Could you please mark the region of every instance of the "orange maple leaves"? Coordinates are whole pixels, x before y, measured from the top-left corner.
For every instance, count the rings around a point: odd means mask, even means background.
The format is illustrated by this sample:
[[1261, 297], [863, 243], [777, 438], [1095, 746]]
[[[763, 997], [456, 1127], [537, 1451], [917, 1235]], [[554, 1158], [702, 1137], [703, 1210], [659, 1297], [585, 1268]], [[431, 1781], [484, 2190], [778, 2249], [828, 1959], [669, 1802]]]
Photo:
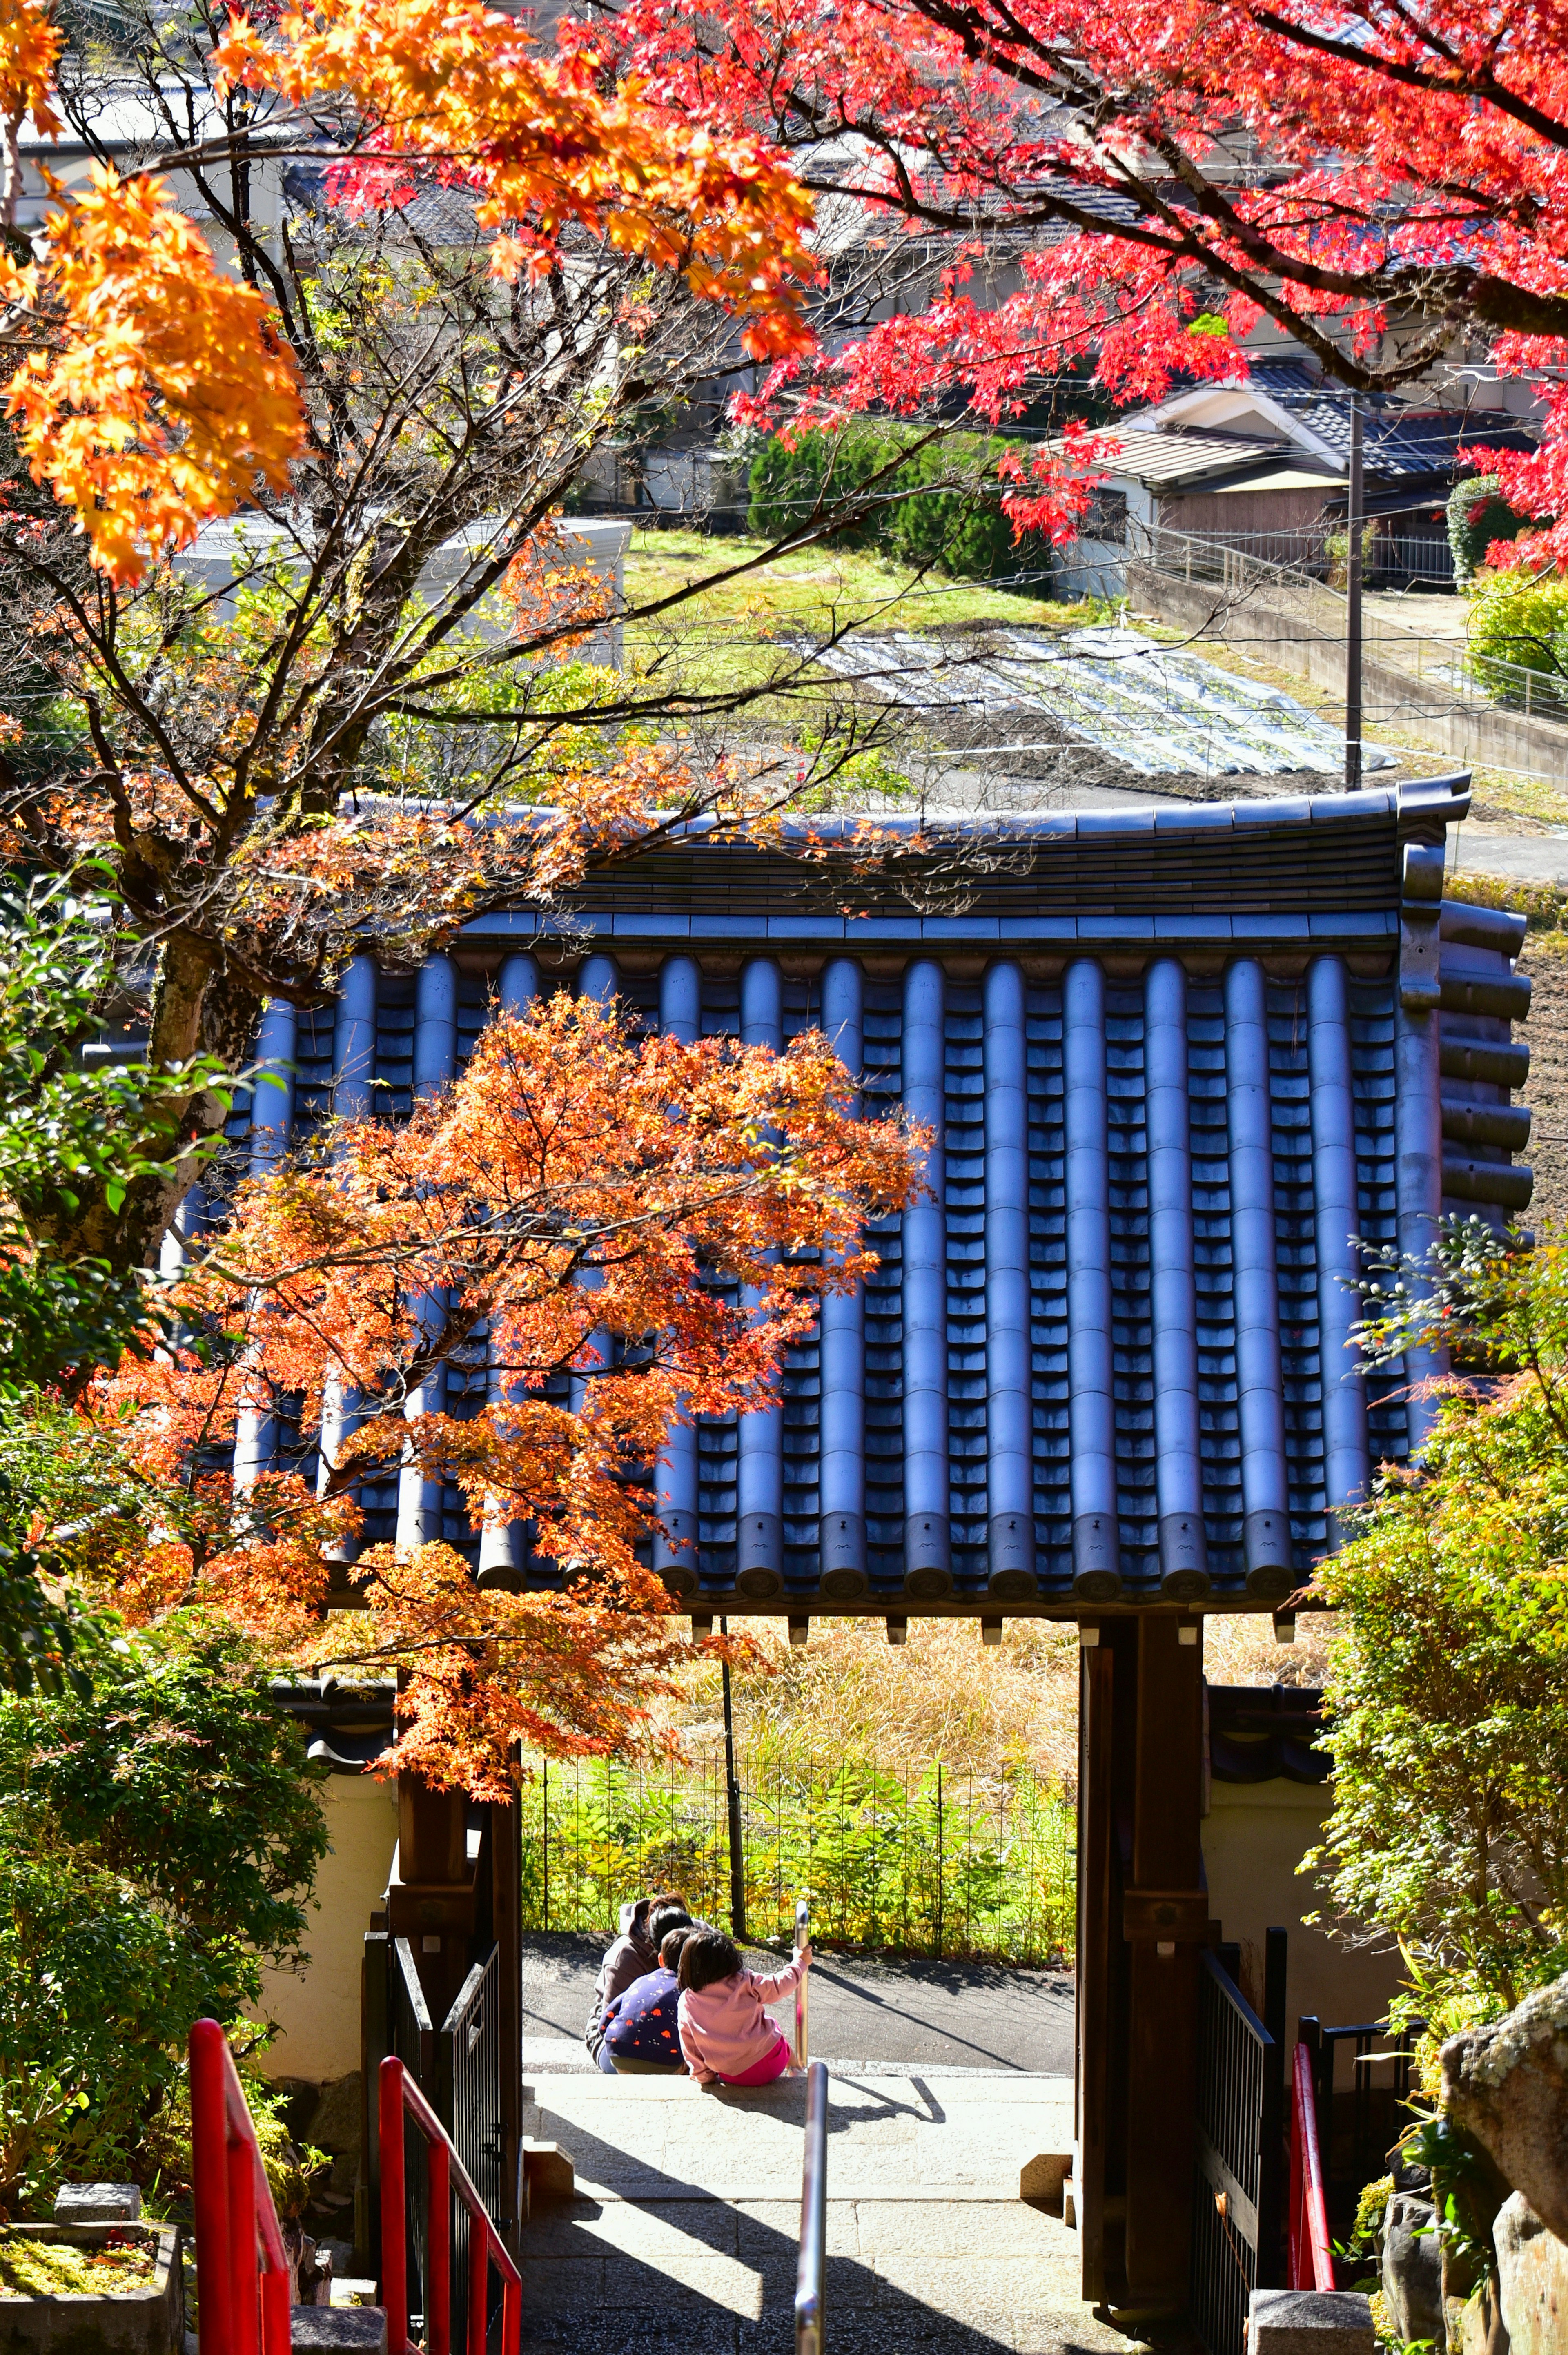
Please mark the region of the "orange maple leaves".
[[[371, 1121], [344, 1126], [326, 1157], [243, 1190], [233, 1226], [188, 1273], [177, 1302], [190, 1326], [227, 1337], [216, 1354], [125, 1362], [90, 1406], [146, 1477], [190, 1497], [185, 1530], [112, 1572], [119, 1598], [153, 1610], [198, 1595], [287, 1652], [393, 1663], [411, 1671], [411, 1720], [400, 1759], [434, 1778], [493, 1789], [511, 1742], [603, 1749], [624, 1738], [673, 1652], [669, 1595], [637, 1558], [656, 1514], [649, 1476], [670, 1427], [699, 1413], [748, 1412], [770, 1403], [782, 1352], [810, 1330], [821, 1294], [853, 1287], [875, 1263], [861, 1246], [865, 1218], [901, 1207], [918, 1188], [918, 1139], [894, 1124], [856, 1119], [846, 1072], [818, 1034], [781, 1056], [718, 1040], [632, 1039], [612, 1010], [558, 996], [489, 1026], [458, 1083], [400, 1126]], [[357, 1483], [399, 1475], [455, 1485], [475, 1527], [529, 1523], [536, 1556], [564, 1574], [562, 1594], [496, 1592], [449, 1546], [370, 1547], [352, 1570], [365, 1609], [353, 1638], [322, 1634], [331, 1553], [358, 1522]], [[240, 1485], [208, 1466], [246, 1415], [325, 1432], [318, 1487], [283, 1468]], [[478, 1336], [486, 1348], [490, 1386], [477, 1413], [425, 1411], [421, 1386], [472, 1352]]]
[[[753, 137], [716, 137], [645, 103], [635, 84], [604, 91], [592, 59], [545, 59], [509, 17], [463, 0], [327, 0], [311, 13], [284, 16], [274, 37], [235, 14], [212, 59], [218, 93], [243, 85], [286, 110], [268, 125], [271, 152], [287, 152], [286, 109], [340, 104], [350, 119], [345, 156], [369, 159], [392, 186], [416, 170], [472, 187], [499, 277], [550, 266], [560, 229], [576, 223], [660, 268], [683, 272], [694, 293], [723, 304], [746, 321], [743, 341], [755, 357], [782, 355], [810, 340], [795, 308], [798, 285], [817, 274], [806, 240], [812, 204], [786, 166]], [[235, 513], [264, 485], [282, 492], [306, 434], [296, 365], [266, 298], [229, 276], [155, 175], [121, 176], [100, 165], [84, 191], [59, 187], [34, 265], [0, 258], [0, 301], [9, 307], [8, 340], [32, 345], [5, 396], [33, 476], [77, 512], [94, 566], [120, 584], [137, 579], [152, 551], [188, 544], [204, 521]], [[0, 0], [0, 112], [5, 117], [9, 201], [18, 183], [18, 129], [27, 114], [47, 136], [59, 134], [51, 82], [60, 40], [39, 0]]]
[[[567, 222], [579, 222], [660, 267], [683, 270], [695, 293], [720, 300], [750, 319], [744, 341], [754, 357], [795, 347], [805, 339], [785, 280], [817, 274], [804, 236], [812, 220], [811, 200], [785, 166], [748, 134], [722, 137], [645, 105], [635, 82], [603, 93], [596, 59], [589, 54], [548, 60], [509, 16], [464, 0], [324, 0], [309, 11], [284, 15], [274, 39], [237, 14], [215, 57], [222, 82], [277, 92], [296, 106], [327, 96], [349, 99], [363, 115], [362, 151], [459, 176], [480, 194], [479, 226], [498, 231], [491, 254], [497, 274], [514, 278], [525, 263], [549, 259], [551, 241]], [[509, 232], [513, 224], [528, 224], [526, 240]]]
[[48, 8], [37, 0], [6, 0], [0, 11], [0, 116], [9, 124], [30, 115], [39, 133], [56, 137], [61, 126], [53, 107], [53, 79], [63, 38]]
[[41, 338], [11, 379], [5, 405], [34, 477], [79, 513], [95, 565], [121, 583], [137, 575], [146, 547], [187, 545], [205, 518], [229, 514], [253, 496], [258, 481], [283, 492], [304, 433], [294, 359], [277, 335], [272, 309], [262, 294], [223, 273], [202, 236], [169, 201], [166, 184], [152, 175], [123, 180], [111, 166], [94, 165], [90, 186], [49, 216], [43, 261], [24, 267], [0, 253], [0, 299], [29, 321]]

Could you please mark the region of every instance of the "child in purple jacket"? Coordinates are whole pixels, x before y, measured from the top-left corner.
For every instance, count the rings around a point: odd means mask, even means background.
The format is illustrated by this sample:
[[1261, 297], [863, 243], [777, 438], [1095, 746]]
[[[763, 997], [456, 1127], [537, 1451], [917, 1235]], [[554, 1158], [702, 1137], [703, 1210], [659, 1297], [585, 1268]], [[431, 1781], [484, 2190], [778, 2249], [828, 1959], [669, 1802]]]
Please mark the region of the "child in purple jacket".
[[677, 1974], [681, 1950], [694, 1930], [688, 1921], [667, 1931], [660, 1945], [658, 1967], [640, 1978], [606, 2006], [603, 2020], [603, 2038], [596, 2057], [599, 2068], [606, 2073], [685, 2073], [677, 2026], [678, 1983]]

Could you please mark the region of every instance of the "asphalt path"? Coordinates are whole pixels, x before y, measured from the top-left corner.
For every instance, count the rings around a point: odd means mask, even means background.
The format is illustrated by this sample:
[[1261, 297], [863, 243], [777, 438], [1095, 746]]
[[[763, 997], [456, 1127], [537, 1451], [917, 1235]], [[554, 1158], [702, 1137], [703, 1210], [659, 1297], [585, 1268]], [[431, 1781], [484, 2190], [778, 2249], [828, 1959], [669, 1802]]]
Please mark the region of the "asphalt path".
[[[1069, 1972], [1019, 1969], [990, 1964], [848, 1957], [819, 1951], [810, 1977], [810, 2047], [816, 2056], [861, 2066], [877, 2062], [1071, 2075], [1073, 2064], [1073, 1980]], [[607, 1936], [550, 1933], [528, 1934], [524, 1946], [524, 2071], [591, 2066], [581, 2041]], [[782, 1955], [760, 1948], [748, 1950], [748, 1959], [758, 1971], [777, 1970]], [[787, 2023], [787, 2000], [778, 2014]]]

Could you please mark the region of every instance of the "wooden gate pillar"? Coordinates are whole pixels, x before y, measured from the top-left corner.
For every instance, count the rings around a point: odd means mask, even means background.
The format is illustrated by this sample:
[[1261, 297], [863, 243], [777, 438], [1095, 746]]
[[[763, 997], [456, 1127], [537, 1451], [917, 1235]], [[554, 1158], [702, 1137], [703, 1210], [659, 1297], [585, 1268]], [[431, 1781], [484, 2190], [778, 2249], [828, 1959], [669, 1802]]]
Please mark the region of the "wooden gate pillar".
[[1082, 1625], [1079, 1806], [1076, 2195], [1086, 2299], [1115, 2308], [1146, 2313], [1180, 2311], [1187, 2304], [1194, 2151], [1198, 1954], [1210, 1938], [1200, 1848], [1203, 1724], [1200, 1623], [1189, 1615], [1156, 1610]]

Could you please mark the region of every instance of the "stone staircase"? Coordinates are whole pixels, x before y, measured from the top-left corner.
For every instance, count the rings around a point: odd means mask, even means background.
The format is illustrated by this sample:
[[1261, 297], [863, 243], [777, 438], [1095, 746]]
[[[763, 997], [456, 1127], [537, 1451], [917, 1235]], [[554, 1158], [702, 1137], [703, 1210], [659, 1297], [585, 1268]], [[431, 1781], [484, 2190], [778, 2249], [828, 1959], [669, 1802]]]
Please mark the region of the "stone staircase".
[[[597, 2073], [543, 2076], [525, 2083], [525, 2132], [570, 2158], [575, 2180], [570, 2196], [549, 2197], [537, 2180], [522, 2240], [525, 2355], [788, 2355], [792, 2346], [805, 2086], [796, 2079], [762, 2089], [703, 2091], [685, 2078], [607, 2078]], [[828, 2147], [827, 2339], [833, 2355], [1110, 2355], [1136, 2345], [1081, 2302], [1076, 2234], [1042, 2200], [1020, 2198], [1020, 2180], [1051, 2195], [1071, 2142], [1072, 2085], [1065, 2078], [883, 2065], [832, 2073]]]

